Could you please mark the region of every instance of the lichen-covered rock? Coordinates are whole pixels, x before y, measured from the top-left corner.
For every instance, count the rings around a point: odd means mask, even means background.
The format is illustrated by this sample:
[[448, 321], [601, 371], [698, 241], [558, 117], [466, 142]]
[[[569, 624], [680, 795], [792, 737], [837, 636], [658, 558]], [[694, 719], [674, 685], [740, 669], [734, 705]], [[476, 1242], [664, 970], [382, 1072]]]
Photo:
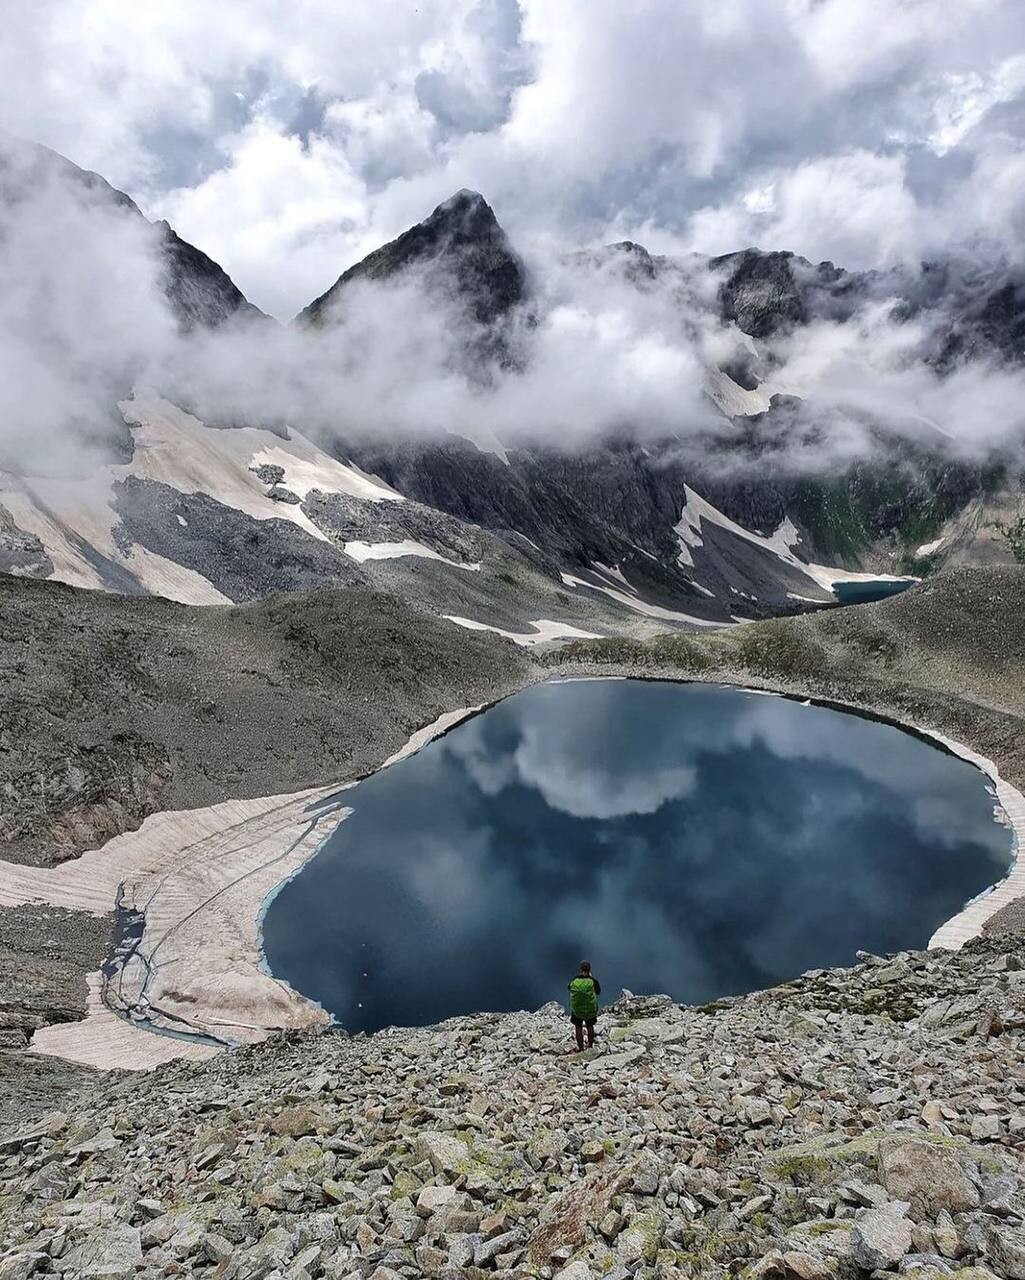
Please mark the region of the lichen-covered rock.
[[854, 1223], [851, 1235], [852, 1250], [855, 1261], [865, 1270], [889, 1269], [897, 1265], [912, 1247], [912, 1235], [909, 1222], [888, 1209], [868, 1209]]
[[1025, 1229], [1001, 1224], [990, 1227], [988, 1251], [989, 1259], [998, 1272], [1010, 1280], [1025, 1280]]
[[907, 1139], [902, 1136], [885, 1138], [879, 1145], [879, 1173], [882, 1184], [893, 1197], [910, 1202], [913, 1217], [931, 1217], [943, 1210], [958, 1212], [977, 1208], [981, 1202], [978, 1190], [966, 1171], [963, 1162], [968, 1157], [966, 1152], [959, 1158], [957, 1143], [947, 1147], [935, 1141]]
[[139, 1229], [118, 1223], [91, 1232], [84, 1242], [67, 1253], [62, 1260], [64, 1270], [86, 1280], [132, 1280], [137, 1267], [142, 1261], [142, 1253]]

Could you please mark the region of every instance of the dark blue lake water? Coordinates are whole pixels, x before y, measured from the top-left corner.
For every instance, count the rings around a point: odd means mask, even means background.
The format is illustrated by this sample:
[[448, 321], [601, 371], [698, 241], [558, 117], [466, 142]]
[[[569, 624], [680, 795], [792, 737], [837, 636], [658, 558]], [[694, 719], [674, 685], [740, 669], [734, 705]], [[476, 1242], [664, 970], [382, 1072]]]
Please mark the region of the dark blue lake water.
[[886, 598], [904, 591], [916, 584], [915, 580], [880, 580], [863, 581], [838, 581], [833, 584], [833, 592], [840, 604], [849, 604], [868, 603]]
[[471, 1011], [533, 1008], [564, 995], [579, 960], [589, 958], [610, 999], [621, 987], [699, 1002], [772, 984], [813, 967], [852, 963], [858, 947], [878, 953], [925, 945], [936, 927], [1007, 870], [1011, 833], [994, 820], [993, 801], [981, 772], [904, 731], [853, 715], [732, 689], [658, 682], [584, 681], [546, 684], [511, 697], [347, 793], [355, 811], [270, 905], [263, 925], [270, 970], [322, 1004], [349, 1030], [423, 1024]]

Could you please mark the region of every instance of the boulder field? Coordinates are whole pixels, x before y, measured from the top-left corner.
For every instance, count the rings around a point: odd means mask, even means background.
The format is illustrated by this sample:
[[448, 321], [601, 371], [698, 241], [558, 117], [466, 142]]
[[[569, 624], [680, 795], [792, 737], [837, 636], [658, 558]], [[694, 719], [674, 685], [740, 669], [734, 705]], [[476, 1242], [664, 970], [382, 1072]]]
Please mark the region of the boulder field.
[[350, 1037], [341, 1032], [294, 1034], [196, 1064], [172, 1063], [147, 1074], [97, 1076], [78, 1096], [0, 1139], [0, 1280], [58, 1275], [77, 1280], [128, 1280], [137, 1275], [242, 1280], [393, 1280], [399, 1277], [559, 1277], [563, 1280], [745, 1276], [752, 1280], [844, 1280], [896, 1276], [1025, 1279], [1025, 1070], [1025, 950], [1020, 933], [990, 933], [957, 952], [932, 951], [864, 958], [855, 969], [813, 971], [778, 988], [697, 1008], [624, 993], [603, 1012], [596, 1050], [576, 1055], [563, 1009], [457, 1017], [437, 1026]]

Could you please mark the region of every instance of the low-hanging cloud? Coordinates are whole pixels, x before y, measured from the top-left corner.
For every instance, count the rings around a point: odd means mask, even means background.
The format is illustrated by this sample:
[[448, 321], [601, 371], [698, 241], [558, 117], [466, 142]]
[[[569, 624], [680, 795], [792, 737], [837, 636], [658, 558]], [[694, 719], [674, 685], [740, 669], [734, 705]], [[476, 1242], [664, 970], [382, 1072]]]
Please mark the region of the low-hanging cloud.
[[222, 263], [255, 304], [283, 319], [320, 292], [344, 269], [463, 185], [486, 191], [520, 245], [597, 243], [630, 237], [660, 251], [724, 252], [754, 243], [862, 269], [972, 246], [1020, 258], [1025, 204], [1022, 138], [1025, 115], [1025, 12], [1013, 0], [689, 0], [646, 0], [629, 6], [610, 0], [425, 0], [415, 6], [385, 0], [367, 8], [321, 0], [224, 0], [214, 9], [198, 0], [157, 7], [124, 0], [53, 0], [45, 5], [9, 6], [0, 58], [0, 126], [36, 139], [97, 170]]
[[[464, 300], [427, 271], [407, 271], [390, 280], [352, 283], [321, 327], [236, 320], [182, 332], [163, 290], [162, 231], [69, 168], [50, 166], [41, 180], [8, 183], [10, 197], [1, 207], [0, 263], [9, 286], [0, 300], [0, 465], [19, 471], [84, 471], [126, 438], [114, 407], [136, 384], [154, 387], [210, 423], [292, 425], [327, 441], [358, 442], [455, 434], [491, 444], [579, 449], [613, 437], [697, 450], [736, 470], [751, 453], [739, 427], [716, 409], [706, 392], [710, 375], [754, 345], [736, 327], [721, 321], [716, 293], [724, 275], [693, 255], [638, 270], [638, 255], [626, 250], [570, 254], [543, 249], [527, 255], [528, 295], [485, 344]], [[909, 317], [902, 303], [877, 284], [859, 302], [758, 343], [758, 361], [766, 393], [797, 398], [799, 423], [779, 412], [758, 427], [755, 456], [785, 470], [817, 470], [873, 454], [879, 426], [970, 457], [1017, 442], [1022, 434], [1025, 372], [981, 358], [956, 364], [941, 375], [930, 361], [944, 317], [927, 311]]]

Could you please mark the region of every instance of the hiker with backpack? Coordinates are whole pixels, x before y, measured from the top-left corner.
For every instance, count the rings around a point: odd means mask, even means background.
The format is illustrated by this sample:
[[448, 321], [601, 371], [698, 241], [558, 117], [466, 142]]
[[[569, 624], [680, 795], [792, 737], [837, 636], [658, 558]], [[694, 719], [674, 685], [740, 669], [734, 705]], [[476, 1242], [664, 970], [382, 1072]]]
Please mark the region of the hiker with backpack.
[[568, 984], [570, 995], [570, 1014], [575, 1033], [577, 1049], [581, 1053], [584, 1049], [584, 1031], [585, 1025], [587, 1030], [587, 1049], [593, 1048], [595, 1040], [595, 1025], [598, 1013], [598, 997], [601, 992], [600, 984], [591, 972], [591, 964], [585, 961], [580, 964], [578, 973]]

